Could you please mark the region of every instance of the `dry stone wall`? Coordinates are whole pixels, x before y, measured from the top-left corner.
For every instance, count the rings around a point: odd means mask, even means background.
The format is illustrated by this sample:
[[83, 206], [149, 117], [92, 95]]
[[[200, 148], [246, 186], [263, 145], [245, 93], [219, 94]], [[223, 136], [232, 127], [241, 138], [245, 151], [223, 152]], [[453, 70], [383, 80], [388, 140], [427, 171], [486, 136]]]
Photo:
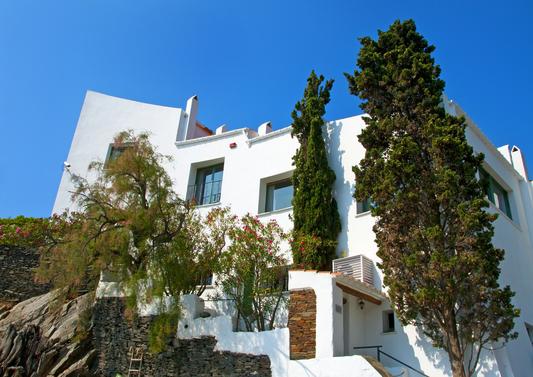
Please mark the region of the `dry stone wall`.
[[316, 352], [316, 295], [313, 289], [308, 288], [304, 289], [296, 289], [290, 291], [288, 328], [290, 333], [290, 356], [291, 360], [298, 360], [315, 358]]
[[23, 247], [8, 245], [0, 245], [0, 307], [5, 307], [8, 309], [17, 303], [28, 299], [32, 297], [41, 295], [50, 291], [50, 286], [46, 284], [38, 284], [34, 282], [33, 275], [33, 270], [39, 265], [39, 255], [37, 251], [33, 249]]
[[156, 355], [151, 355], [148, 351], [148, 330], [153, 317], [140, 317], [130, 320], [125, 319], [124, 314], [125, 304], [122, 298], [103, 298], [96, 301], [93, 317], [93, 341], [97, 354], [95, 375], [115, 377], [117, 373], [127, 375], [130, 358], [128, 354], [129, 346], [140, 347], [144, 350], [144, 358], [142, 368], [142, 376], [184, 376], [213, 377], [218, 376], [243, 377], [253, 376], [264, 377], [271, 376], [270, 361], [267, 355], [255, 355], [241, 354], [224, 351], [214, 351], [217, 340], [213, 337], [206, 337], [183, 340], [171, 339], [165, 351]]

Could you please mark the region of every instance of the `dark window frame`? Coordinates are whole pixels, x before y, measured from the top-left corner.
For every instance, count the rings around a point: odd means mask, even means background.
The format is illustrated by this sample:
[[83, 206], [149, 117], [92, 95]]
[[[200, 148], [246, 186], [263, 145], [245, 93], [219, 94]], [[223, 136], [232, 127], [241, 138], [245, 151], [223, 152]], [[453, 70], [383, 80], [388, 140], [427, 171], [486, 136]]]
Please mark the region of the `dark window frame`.
[[[189, 186], [187, 196], [187, 200], [194, 200], [197, 205], [207, 205], [220, 203], [221, 199], [221, 191], [223, 179], [224, 166], [224, 162], [197, 168], [195, 176], [194, 184]], [[218, 173], [220, 173], [220, 179], [216, 179]]]
[[133, 147], [135, 143], [129, 142], [125, 142], [127, 143], [110, 143], [108, 149], [105, 160], [104, 167], [108, 166], [110, 162], [115, 161], [128, 149]]
[[[292, 200], [294, 196], [294, 189], [292, 179], [292, 177], [266, 183], [265, 190], [265, 202], [264, 209], [263, 213], [266, 213], [293, 207], [292, 206]], [[292, 187], [289, 205], [281, 207], [282, 206], [278, 207], [275, 202], [275, 190], [280, 189], [286, 188], [288, 187]]]
[[511, 192], [506, 189], [495, 179], [493, 175], [486, 170], [481, 167], [479, 173], [481, 180], [485, 182], [484, 189], [485, 194], [487, 198], [492, 204], [506, 215], [509, 219], [513, 220], [509, 197]]
[[357, 201], [356, 204], [356, 214], [363, 214], [371, 211], [372, 205], [372, 203], [370, 199], [368, 198], [363, 201]]

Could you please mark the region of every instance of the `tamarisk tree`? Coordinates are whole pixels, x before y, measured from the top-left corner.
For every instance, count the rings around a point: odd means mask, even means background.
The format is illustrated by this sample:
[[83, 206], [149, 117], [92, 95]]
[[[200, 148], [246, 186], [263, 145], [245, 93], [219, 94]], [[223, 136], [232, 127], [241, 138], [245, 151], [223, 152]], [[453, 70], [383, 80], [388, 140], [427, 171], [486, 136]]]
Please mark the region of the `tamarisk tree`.
[[294, 263], [303, 267], [322, 270], [331, 270], [331, 262], [335, 255], [338, 234], [341, 229], [340, 219], [337, 208], [337, 203], [333, 196], [332, 191], [335, 180], [335, 174], [328, 164], [326, 149], [322, 131], [324, 123], [325, 106], [330, 100], [330, 93], [334, 80], [327, 80], [323, 86], [324, 76], [318, 77], [313, 70], [307, 80], [303, 99], [297, 102], [292, 113], [292, 136], [297, 138], [300, 145], [293, 158], [294, 171], [293, 176], [294, 195], [292, 200], [294, 225], [292, 250]]
[[81, 284], [93, 290], [102, 272], [113, 274], [121, 283], [128, 296], [128, 308], [130, 313], [135, 313], [139, 305], [149, 304], [157, 306], [160, 312], [151, 329], [150, 342], [152, 351], [162, 351], [168, 335], [174, 334], [180, 314], [179, 297], [185, 293], [201, 293], [205, 286], [206, 278], [216, 269], [218, 258], [225, 245], [227, 226], [216, 221], [205, 222], [191, 206], [174, 192], [172, 182], [162, 165], [171, 158], [162, 155], [151, 145], [148, 134], [135, 134], [130, 131], [118, 134], [112, 147], [121, 153], [105, 163], [98, 161], [91, 163], [90, 169], [95, 178], [91, 183], [80, 176], [72, 176], [75, 189], [71, 195], [79, 211], [55, 216], [49, 220], [37, 276], [42, 280], [52, 282], [54, 286], [74, 295]]
[[382, 270], [390, 299], [401, 323], [417, 325], [431, 339], [434, 345], [447, 351], [454, 377], [475, 375], [482, 349], [494, 342], [506, 341], [516, 336], [512, 331], [518, 312], [510, 302], [514, 294], [509, 287], [499, 287], [500, 263], [504, 257], [504, 251], [492, 245], [494, 215], [488, 213], [483, 184], [476, 178], [484, 157], [474, 153], [465, 136], [465, 119], [446, 114], [441, 102], [445, 82], [439, 78], [440, 70], [431, 55], [434, 48], [418, 33], [414, 21], [394, 22], [388, 31], [379, 31], [377, 41], [369, 37], [362, 38], [356, 69], [353, 75], [346, 74], [352, 94], [357, 95], [363, 100], [361, 107], [369, 116], [364, 118], [367, 125], [358, 138], [366, 150], [365, 158], [354, 169], [356, 180], [355, 197], [359, 200], [371, 199], [373, 216], [378, 217], [374, 228]]

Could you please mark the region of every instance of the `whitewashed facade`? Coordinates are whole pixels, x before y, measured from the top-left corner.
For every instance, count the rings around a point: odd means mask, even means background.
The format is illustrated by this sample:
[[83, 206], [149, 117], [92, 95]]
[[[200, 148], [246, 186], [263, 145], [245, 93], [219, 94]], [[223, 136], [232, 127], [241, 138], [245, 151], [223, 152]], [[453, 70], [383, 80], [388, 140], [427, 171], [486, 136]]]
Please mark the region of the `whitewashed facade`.
[[[292, 157], [298, 145], [296, 140], [290, 137], [290, 127], [272, 131], [269, 123], [265, 123], [256, 130], [242, 129], [227, 131], [225, 126], [220, 126], [212, 133], [197, 121], [198, 101], [196, 97], [189, 98], [185, 109], [158, 106], [118, 98], [94, 92], [87, 92], [66, 163], [66, 169], [86, 177], [89, 162], [97, 159], [104, 161], [109, 154], [114, 135], [126, 129], [149, 132], [153, 143], [160, 153], [174, 157], [166, 167], [174, 182], [175, 189], [183, 198], [194, 196], [200, 204], [199, 211], [207, 211], [215, 206], [229, 206], [235, 214], [255, 213], [263, 220], [275, 219], [287, 230], [291, 229], [290, 207], [284, 207], [289, 188], [286, 183], [293, 170]], [[524, 158], [519, 148], [506, 146], [497, 149], [468, 117], [467, 138], [476, 151], [485, 153], [485, 169], [493, 178], [495, 194], [490, 210], [499, 213], [493, 243], [507, 252], [502, 266], [501, 283], [510, 285], [516, 293], [514, 304], [522, 310], [514, 328], [520, 335], [504, 347], [494, 345], [495, 350], [484, 351], [480, 376], [533, 377], [533, 308], [531, 301], [533, 294], [533, 184], [528, 180]], [[333, 284], [328, 297], [317, 294], [318, 312], [327, 306], [331, 315], [317, 315], [317, 327], [331, 329], [331, 341], [317, 337], [317, 356], [320, 348], [324, 357], [338, 357], [351, 355], [357, 352], [354, 347], [382, 344], [383, 350], [430, 376], [451, 376], [446, 354], [432, 347], [414, 327], [402, 327], [394, 317], [389, 317], [389, 306], [385, 297], [380, 305], [366, 301], [361, 309], [360, 299], [343, 291]], [[362, 255], [374, 263], [377, 259], [372, 226], [375, 220], [353, 200], [354, 180], [352, 169], [364, 155], [364, 149], [356, 140], [364, 124], [361, 115], [327, 122], [325, 134], [331, 166], [336, 174], [335, 192], [342, 224], [338, 248], [338, 258]], [[55, 214], [73, 206], [70, 200], [71, 183], [66, 170], [62, 177], [53, 210]], [[328, 284], [306, 272], [291, 272], [289, 288], [315, 285]], [[382, 274], [371, 262], [373, 286], [382, 291]], [[462, 110], [451, 101], [445, 100], [448, 112], [462, 114]], [[397, 365], [392, 361], [382, 360], [384, 364]], [[333, 274], [326, 279], [338, 279]]]

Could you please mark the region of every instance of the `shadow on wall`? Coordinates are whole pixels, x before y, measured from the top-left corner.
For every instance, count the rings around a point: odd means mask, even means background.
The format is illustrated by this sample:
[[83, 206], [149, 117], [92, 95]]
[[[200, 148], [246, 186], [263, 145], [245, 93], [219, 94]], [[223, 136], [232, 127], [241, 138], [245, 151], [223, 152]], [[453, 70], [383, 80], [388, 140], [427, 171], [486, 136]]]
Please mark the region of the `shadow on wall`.
[[[346, 162], [342, 159], [346, 153], [342, 148], [340, 144], [341, 133], [344, 127], [350, 127], [350, 125], [345, 125], [341, 120], [336, 122], [328, 123], [326, 128], [325, 137], [326, 143], [328, 147], [328, 157], [330, 166], [335, 172], [336, 176], [336, 180], [334, 188], [334, 195], [337, 201], [338, 210], [341, 221], [342, 228], [338, 238], [337, 255], [340, 257], [349, 256], [349, 249], [348, 238], [349, 230], [348, 225], [350, 221], [350, 216], [355, 216], [355, 212], [356, 202], [353, 196], [355, 191], [355, 176], [352, 171], [352, 166], [348, 166], [349, 174], [345, 177], [344, 171]], [[374, 285], [380, 290], [383, 283], [379, 272], [374, 262], [373, 264], [374, 274]]]
[[[416, 355], [415, 350], [404, 327], [400, 325], [393, 336], [386, 334], [382, 334], [383, 342], [383, 351], [400, 360], [415, 369], [425, 372], [426, 374], [433, 375], [426, 366], [421, 365], [420, 361], [420, 357]], [[381, 361], [384, 365], [395, 366], [401, 366], [400, 364], [386, 356], [382, 354]], [[435, 362], [432, 361], [433, 367], [439, 369], [443, 369], [438, 365], [436, 366]], [[409, 370], [410, 375], [418, 376], [420, 374], [410, 371]], [[417, 347], [421, 347], [418, 343], [418, 334], [417, 339], [414, 343]], [[446, 371], [443, 370], [443, 375], [448, 375]], [[431, 344], [428, 345], [432, 348]]]
[[[351, 206], [354, 204], [353, 195], [355, 187], [354, 180], [350, 181], [344, 179], [344, 169], [342, 157], [346, 152], [340, 148], [340, 133], [343, 126], [342, 122], [327, 123], [325, 131], [325, 140], [328, 148], [327, 152], [330, 166], [334, 171], [336, 175], [336, 179], [334, 187], [334, 195], [337, 201], [338, 210], [341, 221], [342, 228], [338, 238], [337, 254], [341, 256], [342, 251], [348, 252], [348, 218]], [[343, 256], [349, 256], [347, 254]]]
[[431, 340], [427, 337], [419, 327], [416, 327], [416, 339], [415, 344], [422, 349], [423, 349], [427, 357], [432, 363], [435, 367], [441, 370], [443, 374], [447, 375], [451, 375], [451, 370], [447, 355], [445, 351], [432, 346]]
[[[441, 370], [444, 375], [451, 375], [451, 369], [448, 357], [448, 355], [445, 350], [433, 347], [429, 338], [425, 335], [423, 333], [421, 329], [417, 327], [416, 330], [416, 345], [424, 350], [425, 354], [435, 367]], [[485, 377], [493, 377], [500, 376], [500, 374], [498, 366], [492, 350], [487, 349], [482, 351], [478, 364], [476, 376]]]

